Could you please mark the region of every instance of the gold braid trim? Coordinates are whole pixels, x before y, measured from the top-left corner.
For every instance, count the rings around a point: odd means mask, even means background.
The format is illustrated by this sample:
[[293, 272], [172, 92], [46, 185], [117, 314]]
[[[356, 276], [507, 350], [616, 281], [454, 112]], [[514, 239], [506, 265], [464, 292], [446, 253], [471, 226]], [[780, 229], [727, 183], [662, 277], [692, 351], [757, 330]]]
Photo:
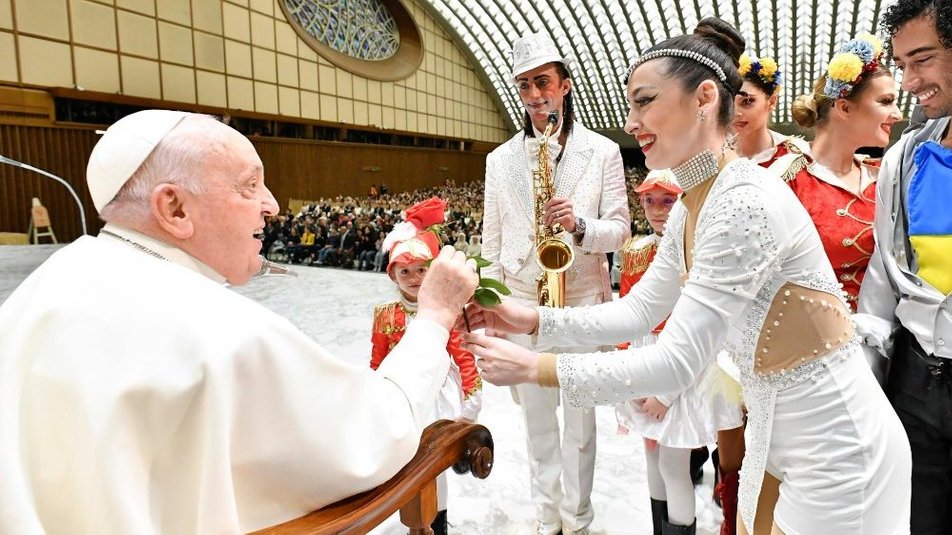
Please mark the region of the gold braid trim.
[[793, 161], [787, 169], [781, 176], [785, 182], [789, 182], [793, 180], [799, 172], [807, 167], [808, 163], [806, 158], [802, 155]]
[[474, 381], [474, 385], [469, 391], [465, 392], [464, 399], [468, 399], [470, 397], [474, 394], [479, 392], [483, 387], [483, 381], [481, 376], [477, 375]]
[[396, 301], [394, 302], [376, 305], [374, 311], [373, 332], [379, 332], [392, 331], [395, 317], [396, 306], [400, 303]]
[[636, 249], [632, 248], [628, 248], [629, 244], [625, 244], [626, 247], [622, 250], [622, 259], [621, 272], [629, 276], [645, 272], [650, 264], [653, 253], [657, 247], [657, 242], [653, 242]]

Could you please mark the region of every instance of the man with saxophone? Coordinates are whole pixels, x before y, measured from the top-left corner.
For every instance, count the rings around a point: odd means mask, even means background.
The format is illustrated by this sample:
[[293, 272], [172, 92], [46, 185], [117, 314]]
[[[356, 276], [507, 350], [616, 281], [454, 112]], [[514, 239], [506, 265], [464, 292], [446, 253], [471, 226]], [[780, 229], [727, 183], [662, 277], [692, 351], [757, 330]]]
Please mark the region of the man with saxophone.
[[[572, 60], [561, 56], [548, 34], [527, 34], [514, 42], [512, 79], [525, 109], [524, 129], [487, 157], [482, 255], [494, 264], [482, 270], [483, 276], [501, 280], [512, 290], [515, 300], [534, 305], [543, 300], [554, 306], [579, 306], [599, 303], [612, 299], [606, 253], [618, 250], [629, 235], [629, 216], [622, 161], [617, 144], [576, 122], [572, 102], [572, 82], [568, 68]], [[564, 430], [560, 438], [556, 409], [559, 404], [559, 390], [529, 385], [513, 387], [513, 396], [522, 408], [526, 430], [533, 502], [536, 506], [535, 534], [586, 534], [593, 518], [591, 499], [596, 446], [594, 411], [577, 409], [562, 403]], [[559, 258], [557, 267], [540, 268], [539, 256]], [[593, 348], [533, 348], [538, 351], [571, 352]], [[512, 340], [531, 348], [529, 336], [508, 336]], [[566, 245], [553, 244], [552, 237]]]

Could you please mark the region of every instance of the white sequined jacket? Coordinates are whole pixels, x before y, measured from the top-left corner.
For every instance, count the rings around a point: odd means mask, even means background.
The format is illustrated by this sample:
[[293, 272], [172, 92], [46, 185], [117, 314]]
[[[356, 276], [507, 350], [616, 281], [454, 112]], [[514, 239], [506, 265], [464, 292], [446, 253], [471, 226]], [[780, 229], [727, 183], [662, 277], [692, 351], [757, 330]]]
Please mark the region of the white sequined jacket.
[[751, 524], [765, 466], [774, 412], [784, 410], [774, 404], [777, 392], [806, 380], [820, 369], [823, 360], [859, 349], [852, 337], [833, 341], [825, 347], [802, 347], [807, 356], [788, 368], [770, 372], [761, 371], [754, 352], [765, 346], [760, 338], [772, 328], [779, 329], [783, 318], [767, 317], [775, 301], [787, 303], [783, 295], [791, 286], [829, 295], [835, 308], [845, 310], [846, 303], [811, 219], [790, 189], [777, 176], [745, 159], [737, 159], [723, 168], [698, 214], [693, 251], [693, 264], [685, 279], [684, 230], [686, 209], [680, 202], [672, 211], [656, 257], [640, 282], [623, 299], [592, 307], [559, 309], [540, 308], [539, 345], [552, 346], [616, 343], [646, 334], [670, 313], [656, 345], [612, 353], [604, 358], [565, 354], [558, 357], [558, 378], [566, 399], [575, 406], [590, 406], [616, 403], [627, 399], [678, 392], [694, 383], [698, 373], [724, 348], [740, 369], [748, 415], [748, 433], [752, 435], [741, 478], [741, 511]]
[[[611, 292], [605, 253], [619, 250], [630, 233], [630, 220], [622, 161], [617, 144], [575, 122], [554, 174], [555, 197], [570, 197], [576, 215], [586, 221], [586, 231], [580, 243], [576, 243], [569, 234], [563, 236], [566, 242], [575, 245], [576, 259], [566, 276], [567, 294], [570, 303], [573, 298], [601, 294], [610, 299]], [[535, 243], [534, 202], [531, 169], [537, 163], [537, 156], [528, 154], [524, 135], [521, 131], [487, 156], [482, 256], [494, 263], [481, 271], [484, 276], [503, 280], [517, 291], [534, 286], [540, 271], [534, 259]]]

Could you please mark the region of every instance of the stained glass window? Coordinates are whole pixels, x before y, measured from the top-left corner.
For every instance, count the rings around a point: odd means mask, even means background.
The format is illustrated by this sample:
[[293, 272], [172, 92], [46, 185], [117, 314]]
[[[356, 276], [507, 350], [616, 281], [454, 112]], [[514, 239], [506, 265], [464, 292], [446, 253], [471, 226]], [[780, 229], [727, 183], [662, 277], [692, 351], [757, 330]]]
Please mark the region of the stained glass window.
[[288, 14], [298, 26], [319, 42], [339, 52], [361, 60], [383, 60], [396, 55], [400, 45], [400, 34], [397, 23], [393, 16], [379, 0], [283, 0]]

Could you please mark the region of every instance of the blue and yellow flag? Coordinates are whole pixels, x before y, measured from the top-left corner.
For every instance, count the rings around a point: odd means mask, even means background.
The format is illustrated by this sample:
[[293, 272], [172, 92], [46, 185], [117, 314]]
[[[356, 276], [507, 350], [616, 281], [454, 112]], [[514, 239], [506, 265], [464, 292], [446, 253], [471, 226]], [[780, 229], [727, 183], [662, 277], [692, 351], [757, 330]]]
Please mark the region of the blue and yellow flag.
[[908, 199], [909, 239], [915, 252], [918, 263], [917, 275], [944, 294], [949, 294], [952, 289], [952, 151], [935, 142], [930, 141], [920, 146], [917, 150], [914, 158], [917, 169], [909, 185]]

